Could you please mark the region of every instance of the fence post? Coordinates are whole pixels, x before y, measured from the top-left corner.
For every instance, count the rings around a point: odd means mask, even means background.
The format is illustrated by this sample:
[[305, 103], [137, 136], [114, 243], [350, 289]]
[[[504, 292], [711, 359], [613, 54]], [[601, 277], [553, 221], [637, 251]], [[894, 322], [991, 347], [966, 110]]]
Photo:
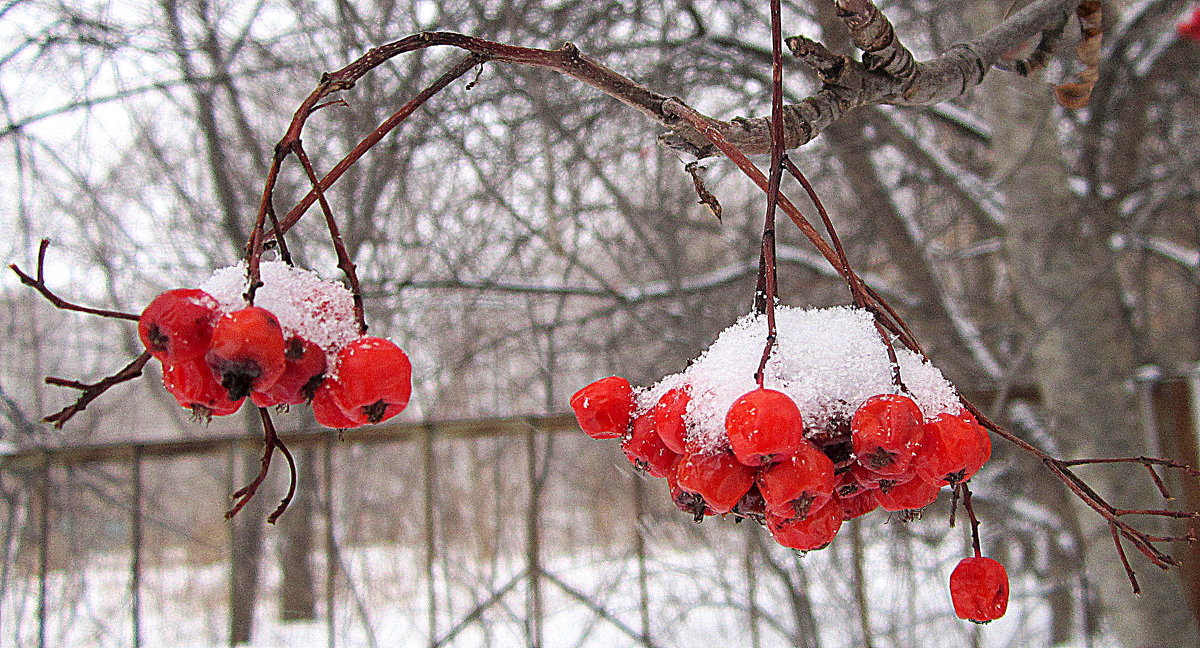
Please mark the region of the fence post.
[[322, 503], [325, 520], [324, 536], [325, 543], [325, 592], [327, 625], [327, 648], [336, 648], [335, 607], [336, 579], [336, 564], [334, 528], [333, 483], [333, 458], [334, 436], [326, 436], [323, 456]]
[[537, 457], [537, 444], [538, 430], [535, 422], [530, 420], [527, 438], [527, 477], [529, 485], [529, 496], [526, 521], [526, 548], [528, 589], [527, 594], [526, 625], [527, 642], [530, 648], [542, 648], [541, 620], [542, 613], [540, 547], [539, 511], [541, 484], [539, 477]]
[[37, 648], [45, 648], [46, 644], [47, 587], [48, 571], [50, 496], [50, 452], [46, 451], [43, 457], [42, 470], [40, 478], [39, 519], [38, 576], [39, 580], [37, 610]]

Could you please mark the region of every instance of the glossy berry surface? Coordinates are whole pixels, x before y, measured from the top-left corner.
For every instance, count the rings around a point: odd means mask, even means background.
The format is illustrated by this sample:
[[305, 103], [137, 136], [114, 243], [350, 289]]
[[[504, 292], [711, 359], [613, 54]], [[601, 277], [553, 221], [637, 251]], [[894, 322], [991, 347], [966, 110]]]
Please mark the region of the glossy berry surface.
[[832, 498], [835, 485], [834, 466], [832, 461], [809, 441], [802, 439], [795, 451], [773, 464], [760, 469], [755, 480], [770, 512], [781, 517], [806, 517], [808, 513], [821, 507]]
[[341, 430], [361, 427], [361, 425], [347, 417], [338, 405], [333, 392], [338, 386], [336, 380], [327, 378], [317, 387], [311, 402], [313, 414], [318, 424], [328, 428]]
[[164, 362], [168, 361], [202, 357], [209, 348], [214, 324], [220, 315], [217, 309], [217, 301], [205, 292], [197, 289], [174, 289], [160, 294], [148, 305], [138, 319], [139, 337], [146, 348], [156, 358]]
[[259, 407], [266, 407], [282, 405], [298, 405], [310, 401], [325, 374], [327, 362], [324, 350], [311, 342], [298, 336], [293, 336], [286, 340], [284, 353], [285, 363], [284, 371], [275, 384], [264, 391], [253, 391], [250, 396], [255, 405]]
[[243, 399], [229, 400], [227, 393], [202, 358], [186, 358], [163, 364], [163, 386], [173, 395], [180, 406], [191, 410], [197, 418], [207, 418], [232, 414], [240, 408]]
[[991, 454], [991, 442], [987, 431], [969, 413], [957, 414], [940, 414], [926, 425], [926, 434], [915, 463], [918, 475], [927, 482], [936, 486], [953, 485], [970, 479], [988, 460]]
[[659, 400], [652, 409], [654, 416], [656, 430], [660, 437], [669, 449], [678, 454], [684, 453], [687, 436], [687, 429], [685, 417], [690, 398], [688, 391], [682, 387], [676, 387], [666, 392]]
[[230, 399], [246, 398], [252, 390], [264, 391], [274, 385], [283, 373], [285, 366], [285, 344], [282, 328], [277, 318], [267, 310], [259, 307], [249, 307], [226, 315], [218, 319], [212, 333], [211, 345], [205, 357], [207, 363], [228, 393]]
[[864, 490], [854, 495], [843, 497], [835, 497], [834, 501], [838, 506], [843, 520], [850, 520], [867, 514], [879, 507], [877, 496], [878, 491], [874, 490]]
[[666, 447], [656, 431], [652, 412], [646, 412], [634, 419], [631, 434], [622, 441], [622, 448], [627, 458], [638, 468], [657, 478], [665, 478], [674, 464], [677, 454]]
[[350, 342], [339, 351], [337, 357], [337, 380], [330, 390], [343, 413], [350, 420], [361, 425], [378, 423], [394, 417], [406, 408], [411, 394], [411, 363], [404, 351], [390, 340], [376, 337], [360, 337]]
[[776, 541], [783, 546], [802, 551], [807, 551], [821, 549], [830, 543], [837, 534], [843, 521], [840, 508], [836, 502], [830, 501], [804, 518], [796, 517], [788, 518], [768, 512], [767, 523], [768, 529]]
[[917, 477], [912, 477], [908, 481], [881, 488], [875, 494], [880, 507], [890, 512], [921, 509], [933, 503], [937, 498], [940, 491], [939, 487], [932, 485]]
[[682, 455], [677, 455], [671, 468], [668, 472], [666, 479], [672, 501], [678, 509], [693, 516], [694, 521], [699, 522], [706, 516], [716, 515], [716, 511], [711, 508], [700, 494], [682, 489], [678, 483], [678, 473], [679, 467], [683, 462]]
[[884, 475], [894, 475], [906, 472], [923, 438], [924, 432], [923, 418], [920, 409], [912, 399], [900, 394], [880, 394], [867, 399], [855, 412], [851, 420], [852, 439], [853, 447], [859, 463], [877, 473]]
[[757, 467], [771, 462], [776, 457], [791, 453], [803, 439], [803, 423], [800, 410], [789, 396], [777, 390], [758, 388], [747, 393], [736, 400], [726, 414], [725, 425], [731, 449], [741, 463]]
[[755, 470], [742, 464], [730, 452], [721, 452], [713, 454], [695, 453], [682, 456], [681, 460], [676, 469], [676, 477], [679, 487], [686, 491], [700, 494], [712, 509], [718, 513], [728, 513], [750, 489], [754, 484]]
[[631, 424], [635, 406], [632, 389], [628, 380], [617, 376], [610, 376], [596, 381], [582, 388], [571, 397], [570, 403], [581, 429], [592, 438], [599, 439], [619, 438], [627, 433]]
[[950, 579], [950, 591], [956, 615], [960, 618], [980, 623], [984, 623], [1002, 617], [1005, 613], [1009, 595], [1009, 585], [1006, 571], [1002, 564], [993, 559], [984, 557], [969, 557], [961, 560], [952, 573]]

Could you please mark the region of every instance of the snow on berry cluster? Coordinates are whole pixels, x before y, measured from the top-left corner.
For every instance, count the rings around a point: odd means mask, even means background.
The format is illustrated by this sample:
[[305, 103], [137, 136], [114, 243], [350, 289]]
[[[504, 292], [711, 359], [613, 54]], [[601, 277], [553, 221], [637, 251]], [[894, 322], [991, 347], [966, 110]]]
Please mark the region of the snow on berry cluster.
[[[834, 539], [843, 522], [880, 508], [893, 512], [914, 512], [934, 502], [943, 486], [954, 486], [971, 478], [991, 456], [989, 433], [962, 407], [955, 390], [932, 365], [911, 351], [895, 350], [905, 393], [894, 386], [891, 361], [869, 311], [847, 307], [808, 309], [777, 307], [778, 339], [765, 366], [762, 387], [755, 378], [767, 333], [765, 316], [750, 313], [733, 325], [682, 373], [668, 376], [649, 388], [634, 388], [626, 379], [614, 376], [601, 379], [579, 390], [570, 401], [582, 430], [596, 439], [621, 439], [623, 450], [635, 467], [666, 480], [675, 505], [698, 520], [719, 514], [751, 519], [765, 526], [780, 545], [803, 551], [822, 549]], [[996, 611], [970, 610], [974, 621]]]
[[283, 407], [311, 402], [317, 422], [329, 428], [346, 429], [387, 420], [404, 410], [411, 392], [411, 365], [405, 352], [387, 339], [358, 335], [351, 294], [339, 284], [322, 280], [316, 274], [279, 262], [263, 262], [260, 267], [261, 284], [252, 307], [245, 300], [246, 269], [244, 264], [218, 270], [198, 288], [169, 290], [157, 296], [139, 317], [139, 334], [148, 351], [162, 362], [164, 385], [180, 404], [202, 418], [233, 414], [248, 397], [257, 407]]

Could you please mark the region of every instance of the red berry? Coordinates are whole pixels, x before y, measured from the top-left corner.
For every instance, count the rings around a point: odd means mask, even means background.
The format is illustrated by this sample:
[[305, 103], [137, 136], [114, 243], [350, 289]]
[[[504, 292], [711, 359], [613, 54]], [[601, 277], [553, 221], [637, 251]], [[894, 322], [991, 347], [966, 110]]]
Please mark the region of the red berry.
[[682, 489], [678, 483], [678, 468], [683, 462], [682, 455], [677, 455], [671, 468], [668, 472], [666, 479], [672, 500], [678, 509], [693, 516], [696, 523], [701, 522], [704, 516], [709, 516], [717, 514], [707, 504], [702, 495]]
[[656, 431], [670, 450], [678, 454], [684, 453], [687, 436], [687, 429], [685, 417], [687, 408], [691, 398], [685, 387], [676, 387], [666, 392], [653, 407], [655, 426]]
[[677, 455], [666, 446], [656, 432], [652, 412], [647, 412], [633, 419], [631, 435], [622, 441], [622, 448], [626, 456], [636, 467], [647, 472], [653, 477], [664, 478], [669, 473]]
[[776, 390], [757, 388], [736, 400], [727, 413], [725, 425], [731, 448], [738, 460], [749, 466], [760, 466], [771, 462], [775, 457], [791, 453], [803, 440], [804, 429], [800, 411], [791, 398], [782, 392]]
[[955, 485], [971, 478], [990, 458], [991, 442], [987, 431], [968, 413], [958, 414], [940, 414], [927, 424], [925, 437], [915, 462], [917, 473], [925, 481], [935, 486]]
[[285, 345], [282, 329], [276, 317], [264, 308], [250, 307], [223, 316], [217, 321], [212, 333], [211, 345], [205, 357], [208, 364], [232, 400], [246, 397], [252, 390], [263, 391], [274, 385], [283, 373], [285, 366]]
[[851, 463], [849, 469], [850, 476], [864, 489], [872, 489], [889, 488], [899, 483], [907, 481], [915, 476], [915, 470], [897, 475], [881, 475], [857, 463]]
[[737, 505], [732, 509], [731, 513], [739, 517], [751, 519], [764, 524], [767, 513], [767, 505], [760, 491], [757, 486], [753, 486], [739, 501]]
[[196, 417], [205, 419], [232, 414], [240, 408], [243, 399], [231, 400], [208, 366], [201, 357], [174, 360], [163, 364], [163, 378], [164, 386], [175, 398], [180, 406], [192, 410]]
[[853, 448], [859, 462], [873, 471], [883, 475], [893, 475], [906, 472], [924, 435], [923, 418], [919, 408], [911, 398], [898, 394], [880, 394], [867, 399], [853, 415], [851, 422]]
[[738, 462], [732, 453], [720, 452], [715, 454], [694, 453], [685, 455], [677, 466], [677, 478], [679, 487], [686, 491], [700, 494], [711, 508], [718, 513], [728, 513], [750, 489], [754, 484], [755, 470]]
[[196, 289], [173, 289], [159, 295], [145, 308], [138, 321], [139, 335], [143, 343], [155, 358], [164, 361], [202, 357], [208, 349], [215, 321], [220, 315], [217, 302], [206, 292]]
[[339, 407], [348, 419], [360, 425], [375, 424], [394, 417], [406, 408], [411, 394], [411, 363], [404, 351], [390, 340], [376, 337], [360, 337], [350, 342], [337, 353], [337, 382], [330, 388]]
[[984, 557], [968, 557], [959, 562], [950, 577], [950, 590], [956, 615], [960, 618], [978, 623], [984, 623], [1001, 617], [1005, 614], [1009, 593], [1009, 585], [1006, 571], [1002, 564], [993, 559]]
[[877, 488], [877, 483], [873, 486], [869, 486], [858, 480], [855, 475], [852, 468], [835, 473], [835, 481], [834, 494], [838, 497], [853, 497], [863, 492]]
[[822, 507], [833, 495], [835, 480], [833, 462], [810, 442], [802, 439], [796, 450], [777, 463], [760, 469], [757, 475], [757, 483], [769, 511], [781, 517], [806, 517], [808, 513]]
[[1195, 8], [1188, 21], [1180, 23], [1176, 26], [1176, 30], [1179, 37], [1188, 40], [1200, 42], [1200, 8]]
[[250, 396], [255, 405], [259, 407], [267, 407], [281, 405], [298, 405], [307, 402], [311, 399], [324, 376], [327, 365], [325, 352], [315, 344], [298, 336], [294, 336], [285, 341], [285, 367], [283, 373], [275, 384], [264, 391], [253, 391]]
[[830, 501], [804, 518], [796, 517], [788, 518], [769, 512], [767, 516], [767, 526], [774, 539], [783, 546], [803, 551], [817, 550], [827, 546], [837, 534], [843, 521], [840, 508], [836, 502]]
[[940, 491], [939, 487], [930, 484], [915, 476], [906, 481], [877, 490], [876, 497], [880, 507], [887, 511], [897, 511], [921, 509], [933, 503], [937, 498]]
[[628, 380], [617, 376], [611, 376], [596, 381], [582, 388], [571, 397], [570, 403], [581, 429], [592, 438], [599, 439], [619, 438], [628, 432], [635, 407], [632, 388]]
[[327, 428], [343, 430], [360, 427], [360, 424], [348, 418], [338, 405], [334, 395], [334, 390], [337, 386], [337, 381], [331, 378], [327, 378], [318, 385], [311, 402], [312, 410], [317, 423]]
[[851, 520], [869, 513], [878, 507], [877, 490], [863, 490], [854, 495], [843, 497], [835, 497], [834, 500], [838, 506], [843, 520]]

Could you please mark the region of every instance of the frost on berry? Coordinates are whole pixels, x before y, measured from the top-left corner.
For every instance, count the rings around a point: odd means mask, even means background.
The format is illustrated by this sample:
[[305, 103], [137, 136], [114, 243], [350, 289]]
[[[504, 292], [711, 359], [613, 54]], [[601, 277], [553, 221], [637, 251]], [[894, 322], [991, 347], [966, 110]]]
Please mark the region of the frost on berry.
[[622, 441], [622, 448], [627, 458], [638, 468], [657, 478], [665, 478], [674, 464], [677, 454], [668, 448], [657, 433], [652, 412], [645, 412], [634, 419], [631, 434]]
[[285, 344], [282, 328], [277, 318], [269, 311], [260, 307], [249, 307], [223, 316], [217, 322], [213, 330], [211, 344], [205, 358], [209, 366], [227, 391], [230, 399], [244, 399], [253, 390], [263, 391], [274, 385], [283, 374], [285, 367]]
[[962, 559], [950, 576], [950, 590], [956, 615], [960, 618], [978, 623], [984, 623], [1000, 618], [1005, 614], [1009, 595], [1009, 584], [1006, 571], [1002, 564], [993, 559], [984, 557], [970, 557]]
[[793, 452], [804, 440], [803, 420], [800, 411], [790, 397], [778, 390], [759, 388], [747, 393], [735, 401], [725, 417], [725, 427], [731, 449], [740, 462], [749, 466], [759, 466], [769, 463], [777, 456], [782, 456]]
[[164, 362], [180, 359], [191, 359], [203, 356], [209, 347], [214, 323], [220, 314], [217, 309], [217, 302], [205, 291], [193, 289], [173, 289], [158, 295], [146, 308], [138, 319], [139, 338], [154, 357]]
[[897, 475], [907, 472], [924, 435], [924, 429], [922, 413], [916, 403], [909, 397], [899, 394], [878, 394], [867, 399], [855, 412], [851, 420], [852, 444], [859, 463], [880, 475]]
[[350, 420], [360, 425], [375, 424], [394, 417], [406, 408], [411, 394], [411, 363], [403, 350], [390, 340], [376, 337], [361, 337], [352, 341], [338, 352], [336, 368], [336, 382], [331, 385], [330, 391], [343, 414]]
[[586, 433], [593, 438], [600, 439], [618, 438], [626, 434], [632, 421], [635, 404], [632, 388], [628, 380], [617, 376], [610, 376], [596, 381], [577, 391], [570, 399], [570, 405], [574, 411], [580, 427]]
[[654, 422], [656, 431], [669, 449], [678, 454], [684, 453], [687, 436], [686, 412], [690, 399], [686, 386], [678, 386], [667, 391], [653, 404]]

